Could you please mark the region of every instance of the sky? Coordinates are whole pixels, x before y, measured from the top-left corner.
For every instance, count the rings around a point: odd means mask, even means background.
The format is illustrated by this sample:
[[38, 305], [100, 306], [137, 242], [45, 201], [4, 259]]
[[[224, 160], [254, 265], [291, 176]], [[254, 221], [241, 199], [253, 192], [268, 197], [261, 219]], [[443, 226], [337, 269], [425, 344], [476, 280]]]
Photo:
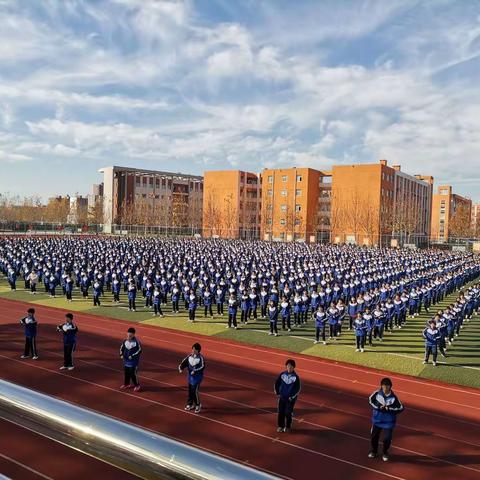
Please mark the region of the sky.
[[198, 174], [210, 169], [239, 169], [257, 172], [264, 168], [302, 166], [328, 170], [333, 164], [372, 163], [384, 158], [411, 174], [433, 175], [437, 184], [453, 184], [455, 191], [480, 202], [480, 0], [376, 0], [236, 0], [160, 1], [141, 0], [0, 0], [0, 192], [24, 195], [88, 194], [92, 184], [103, 180], [98, 168], [115, 165]]

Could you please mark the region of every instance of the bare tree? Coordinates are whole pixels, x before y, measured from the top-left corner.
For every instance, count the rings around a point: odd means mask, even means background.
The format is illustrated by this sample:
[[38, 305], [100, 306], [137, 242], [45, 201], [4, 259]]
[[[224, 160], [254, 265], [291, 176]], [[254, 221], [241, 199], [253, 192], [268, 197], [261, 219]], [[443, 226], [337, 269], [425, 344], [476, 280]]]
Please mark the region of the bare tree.
[[456, 238], [469, 238], [472, 236], [471, 215], [471, 209], [467, 205], [462, 203], [458, 205], [451, 218], [449, 222], [449, 236]]

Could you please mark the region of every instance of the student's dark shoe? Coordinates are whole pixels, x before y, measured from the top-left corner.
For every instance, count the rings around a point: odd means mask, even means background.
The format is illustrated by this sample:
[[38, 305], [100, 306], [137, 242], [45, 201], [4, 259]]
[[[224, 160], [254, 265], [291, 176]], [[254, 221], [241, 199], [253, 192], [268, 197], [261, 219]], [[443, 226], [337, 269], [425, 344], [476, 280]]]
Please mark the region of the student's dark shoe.
[[377, 453], [376, 453], [372, 451], [370, 453], [369, 451], [368, 458], [372, 458], [372, 459], [377, 457]]

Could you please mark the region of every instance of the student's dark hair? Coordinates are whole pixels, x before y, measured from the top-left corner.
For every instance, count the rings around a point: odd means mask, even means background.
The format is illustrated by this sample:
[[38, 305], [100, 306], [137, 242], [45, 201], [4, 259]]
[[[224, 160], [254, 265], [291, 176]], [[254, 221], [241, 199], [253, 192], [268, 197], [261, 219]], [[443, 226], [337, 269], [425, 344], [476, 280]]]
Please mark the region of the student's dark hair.
[[67, 313], [65, 316], [65, 317], [73, 320], [73, 314], [71, 313]]
[[296, 367], [296, 363], [295, 360], [292, 359], [288, 359], [285, 364], [286, 366], [290, 365], [294, 368]]
[[27, 311], [27, 313], [33, 314], [35, 313], [35, 309], [33, 308], [29, 308]]
[[387, 386], [392, 387], [392, 382], [390, 378], [386, 377], [382, 379], [380, 385], [383, 386], [383, 385]]
[[128, 328], [127, 332], [130, 333], [131, 333], [135, 334], [136, 332], [135, 328], [131, 327], [129, 328]]
[[192, 345], [192, 348], [200, 352], [201, 350], [201, 345], [198, 343], [196, 343]]

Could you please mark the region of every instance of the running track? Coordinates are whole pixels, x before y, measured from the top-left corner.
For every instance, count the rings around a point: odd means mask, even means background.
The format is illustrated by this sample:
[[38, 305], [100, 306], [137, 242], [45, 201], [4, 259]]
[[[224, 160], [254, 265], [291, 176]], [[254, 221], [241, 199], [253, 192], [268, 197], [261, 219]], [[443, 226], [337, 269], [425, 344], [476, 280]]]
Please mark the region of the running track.
[[[56, 397], [82, 405], [182, 441], [273, 473], [283, 478], [304, 479], [316, 472], [325, 478], [374, 479], [423, 479], [441, 475], [445, 478], [460, 480], [480, 479], [480, 391], [390, 373], [396, 392], [406, 407], [395, 432], [391, 463], [368, 459], [370, 409], [366, 397], [377, 387], [383, 372], [296, 354], [297, 370], [303, 381], [302, 393], [297, 404], [294, 431], [290, 434], [276, 434], [275, 401], [272, 390], [273, 382], [289, 354], [285, 352], [139, 324], [135, 325], [144, 350], [140, 375], [145, 390], [138, 394], [117, 390], [122, 381], [122, 369], [117, 350], [128, 326], [127, 322], [78, 313], [73, 313], [80, 330], [75, 371], [66, 373], [58, 371], [62, 358], [62, 344], [53, 326], [63, 322], [63, 310], [35, 305], [40, 326], [38, 344], [40, 360], [19, 360], [24, 341], [23, 331], [18, 321], [29, 305], [0, 298], [1, 377]], [[175, 368], [197, 339], [201, 342], [207, 363], [206, 377], [202, 387], [203, 411], [199, 416], [183, 410], [186, 394], [186, 379]]]

